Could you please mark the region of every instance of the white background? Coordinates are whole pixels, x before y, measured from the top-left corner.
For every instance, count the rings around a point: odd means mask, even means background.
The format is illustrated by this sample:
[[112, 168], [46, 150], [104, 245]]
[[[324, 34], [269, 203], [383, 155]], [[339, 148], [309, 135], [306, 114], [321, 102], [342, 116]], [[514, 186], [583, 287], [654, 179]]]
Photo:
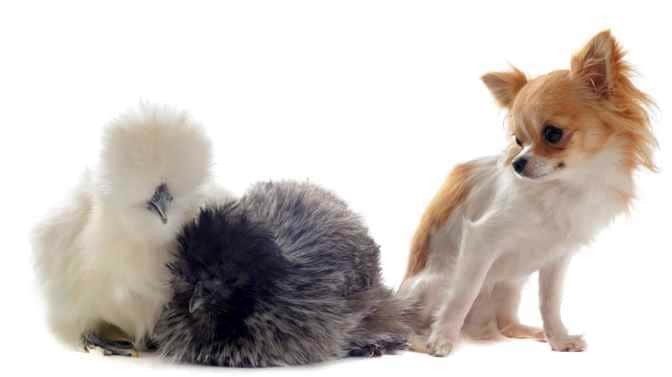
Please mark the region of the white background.
[[[0, 4], [0, 163], [2, 226], [0, 370], [5, 377], [29, 372], [105, 376], [193, 375], [197, 373], [314, 374], [340, 376], [356, 373], [383, 375], [553, 375], [670, 374], [671, 305], [670, 206], [670, 128], [665, 119], [672, 98], [669, 55], [670, 13], [661, 2], [559, 2], [519, 4], [503, 1], [492, 4], [340, 0], [326, 3], [316, 1], [222, 2], [109, 2], [105, 4], [26, 1]], [[610, 27], [640, 73], [635, 82], [659, 103], [652, 118], [661, 146], [656, 159], [662, 170], [661, 174], [641, 173], [639, 198], [630, 217], [620, 218], [573, 261], [566, 292], [565, 318], [571, 330], [585, 333], [590, 349], [582, 354], [553, 353], [547, 345], [530, 341], [510, 341], [491, 345], [465, 344], [445, 360], [412, 353], [369, 360], [343, 360], [312, 367], [248, 371], [169, 365], [154, 358], [128, 360], [67, 351], [55, 342], [45, 329], [41, 303], [34, 287], [27, 231], [47, 209], [57, 203], [97, 155], [101, 130], [108, 120], [142, 100], [173, 105], [186, 110], [205, 125], [215, 144], [218, 181], [240, 194], [254, 181], [266, 179], [308, 179], [334, 190], [365, 217], [375, 239], [382, 245], [385, 282], [396, 287], [403, 276], [409, 240], [424, 208], [454, 163], [501, 151], [507, 139], [502, 123], [504, 116], [478, 78], [487, 71], [506, 69], [509, 62], [531, 75], [568, 67], [570, 56], [594, 34]], [[520, 316], [528, 322], [538, 324], [536, 282], [530, 281]]]

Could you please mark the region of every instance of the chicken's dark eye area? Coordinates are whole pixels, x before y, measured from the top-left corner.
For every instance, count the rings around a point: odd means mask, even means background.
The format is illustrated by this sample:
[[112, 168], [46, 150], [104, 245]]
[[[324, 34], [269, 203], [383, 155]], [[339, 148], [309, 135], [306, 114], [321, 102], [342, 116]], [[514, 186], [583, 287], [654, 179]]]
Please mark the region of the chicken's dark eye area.
[[558, 144], [562, 140], [564, 132], [561, 128], [552, 125], [546, 124], [543, 129], [543, 136], [544, 140], [550, 144]]

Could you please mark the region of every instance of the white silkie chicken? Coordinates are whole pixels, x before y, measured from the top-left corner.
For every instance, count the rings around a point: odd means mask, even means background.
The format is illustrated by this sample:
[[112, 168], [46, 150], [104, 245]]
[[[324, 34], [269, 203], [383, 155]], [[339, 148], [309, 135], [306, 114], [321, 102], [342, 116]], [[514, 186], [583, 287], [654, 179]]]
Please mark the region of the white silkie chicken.
[[34, 229], [33, 242], [38, 278], [47, 303], [49, 327], [59, 339], [69, 345], [87, 350], [94, 348], [101, 349], [107, 355], [135, 356], [148, 345], [150, 335], [164, 303], [172, 296], [168, 285], [169, 272], [165, 265], [170, 262], [176, 235], [184, 223], [192, 219], [206, 199], [227, 196], [223, 191], [214, 192], [209, 180], [211, 163], [210, 142], [202, 128], [191, 121], [186, 114], [161, 107], [142, 106], [137, 110], [119, 117], [105, 129], [99, 167], [86, 174], [65, 205], [52, 212]]

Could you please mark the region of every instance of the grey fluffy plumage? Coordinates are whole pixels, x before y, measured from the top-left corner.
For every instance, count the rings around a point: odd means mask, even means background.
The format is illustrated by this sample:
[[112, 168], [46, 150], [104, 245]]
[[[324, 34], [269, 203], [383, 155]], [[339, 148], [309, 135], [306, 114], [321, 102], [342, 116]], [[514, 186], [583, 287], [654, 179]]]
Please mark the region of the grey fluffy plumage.
[[180, 246], [176, 261], [172, 264], [174, 297], [161, 316], [154, 335], [163, 356], [182, 362], [226, 366], [253, 367], [307, 364], [347, 356], [375, 356], [405, 348], [412, 308], [397, 298], [382, 284], [379, 263], [379, 249], [358, 217], [336, 196], [310, 183], [258, 183], [241, 200], [222, 206], [205, 208], [193, 223], [185, 227], [179, 239]]

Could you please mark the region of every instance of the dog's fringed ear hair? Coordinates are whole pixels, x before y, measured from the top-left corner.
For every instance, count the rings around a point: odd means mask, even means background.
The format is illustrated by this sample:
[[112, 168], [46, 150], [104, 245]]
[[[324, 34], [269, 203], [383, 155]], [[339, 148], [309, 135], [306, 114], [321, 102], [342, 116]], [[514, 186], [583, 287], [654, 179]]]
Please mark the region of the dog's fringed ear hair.
[[582, 80], [593, 93], [600, 98], [607, 99], [612, 95], [620, 75], [627, 73], [627, 67], [623, 61], [624, 53], [612, 36], [609, 30], [600, 32], [596, 35], [572, 58], [571, 65], [571, 73], [572, 77]]
[[515, 98], [518, 93], [527, 82], [526, 75], [516, 68], [512, 66], [512, 70], [508, 72], [494, 72], [488, 73], [482, 76], [481, 79], [491, 92], [500, 106], [510, 109]]

